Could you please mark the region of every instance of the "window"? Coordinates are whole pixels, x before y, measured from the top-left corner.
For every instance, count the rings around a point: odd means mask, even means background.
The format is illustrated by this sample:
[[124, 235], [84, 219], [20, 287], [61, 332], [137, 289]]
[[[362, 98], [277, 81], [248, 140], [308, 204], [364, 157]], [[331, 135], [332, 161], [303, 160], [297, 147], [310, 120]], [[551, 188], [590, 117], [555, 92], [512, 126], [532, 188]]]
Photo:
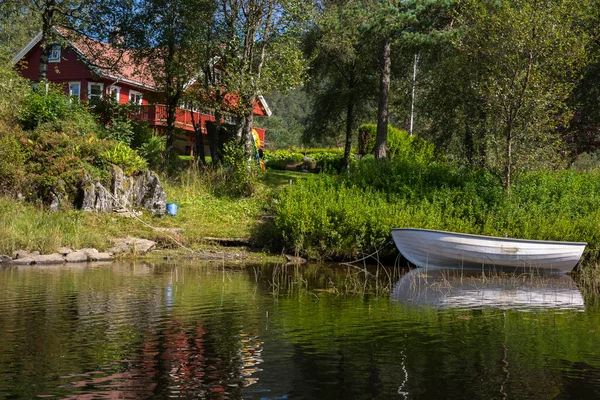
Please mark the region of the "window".
[[140, 105], [142, 104], [143, 94], [139, 92], [134, 91], [130, 91], [129, 95], [129, 99], [130, 103], [138, 105]]
[[51, 49], [51, 51], [48, 60], [49, 63], [55, 63], [60, 62], [61, 54], [61, 49], [60, 45], [53, 45]]
[[70, 96], [77, 99], [78, 103], [80, 99], [81, 90], [81, 86], [80, 82], [69, 82], [68, 84], [69, 92], [69, 96]]
[[103, 93], [104, 85], [103, 83], [88, 82], [88, 102], [98, 102], [101, 98]]
[[121, 87], [112, 85], [108, 88], [107, 93], [109, 95], [110, 99], [116, 101], [117, 105], [120, 101], [120, 88]]

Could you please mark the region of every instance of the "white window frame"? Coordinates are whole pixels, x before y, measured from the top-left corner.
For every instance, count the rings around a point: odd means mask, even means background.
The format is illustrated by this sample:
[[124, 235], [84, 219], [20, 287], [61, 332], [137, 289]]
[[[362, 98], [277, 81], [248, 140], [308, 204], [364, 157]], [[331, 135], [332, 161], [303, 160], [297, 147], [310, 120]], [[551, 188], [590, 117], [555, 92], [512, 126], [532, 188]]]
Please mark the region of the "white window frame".
[[104, 91], [104, 83], [100, 82], [88, 82], [88, 89], [87, 98], [88, 102], [92, 101], [92, 86], [95, 85], [99, 85], [100, 87], [100, 92], [98, 100], [100, 100]]
[[[81, 98], [81, 82], [79, 81], [69, 81], [68, 84], [69, 96], [72, 98], [76, 97], [77, 98], [77, 102], [79, 102]], [[73, 94], [72, 86], [74, 86], [77, 85], [78, 89], [77, 94]]]
[[[143, 99], [143, 93], [132, 90], [130, 90], [129, 95], [129, 102], [133, 104], [140, 105], [142, 105]], [[139, 99], [138, 102], [133, 101], [133, 99], [132, 98], [136, 96], [140, 98]]]
[[53, 45], [52, 44], [50, 53], [48, 57], [48, 62], [51, 63], [56, 63], [60, 62], [61, 58], [61, 46], [59, 45]]
[[113, 92], [114, 93], [115, 99], [117, 102], [117, 104], [120, 103], [120, 94], [121, 90], [120, 86], [114, 85], [112, 85], [108, 87], [107, 92], [108, 97], [112, 100], [113, 96]]

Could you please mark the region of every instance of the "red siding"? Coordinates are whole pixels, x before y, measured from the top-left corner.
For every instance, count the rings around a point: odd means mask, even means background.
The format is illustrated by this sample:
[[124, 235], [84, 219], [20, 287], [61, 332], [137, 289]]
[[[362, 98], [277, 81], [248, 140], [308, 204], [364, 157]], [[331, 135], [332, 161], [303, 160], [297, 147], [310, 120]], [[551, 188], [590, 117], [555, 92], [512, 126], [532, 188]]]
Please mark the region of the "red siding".
[[[104, 88], [105, 92], [112, 85], [120, 87], [119, 103], [127, 103], [129, 100], [129, 94], [131, 90], [143, 93], [143, 104], [148, 104], [147, 94], [144, 90], [133, 87], [118, 81], [101, 78], [95, 75], [86, 64], [79, 59], [74, 51], [69, 48], [61, 48], [61, 62], [48, 64], [48, 81], [55, 83], [64, 83], [64, 90], [68, 93], [68, 82], [80, 82], [81, 86], [81, 99], [85, 100], [89, 82], [99, 82], [104, 83]], [[18, 65], [21, 75], [33, 81], [38, 81], [39, 62], [41, 51], [41, 47], [37, 43], [23, 58]]]
[[[92, 73], [86, 65], [78, 59], [75, 53], [68, 48], [61, 48], [61, 58], [60, 62], [48, 64], [48, 80], [51, 82], [85, 81], [94, 79]], [[38, 81], [39, 62], [41, 51], [40, 45], [36, 44], [23, 58], [19, 63], [21, 70], [21, 74], [25, 77], [33, 81]]]
[[[86, 64], [80, 60], [75, 52], [69, 48], [62, 47], [61, 52], [61, 58], [60, 62], [48, 64], [48, 81], [55, 83], [64, 84], [64, 90], [68, 94], [68, 82], [80, 82], [82, 101], [85, 101], [89, 82], [100, 82], [104, 84], [105, 93], [111, 85], [120, 87], [119, 102], [123, 104], [129, 102], [130, 91], [135, 91], [143, 94], [142, 104], [144, 105], [139, 114], [132, 115], [133, 118], [147, 120], [150, 126], [166, 126], [166, 106], [158, 104], [150, 106], [149, 103], [160, 101], [160, 96], [153, 92], [148, 92], [120, 81], [97, 77]], [[38, 81], [39, 61], [41, 50], [40, 45], [36, 44], [22, 59], [17, 66], [23, 76], [33, 81]], [[191, 121], [191, 112], [182, 109], [178, 109], [176, 120], [176, 126], [189, 132], [194, 130]], [[206, 121], [213, 121], [215, 117], [202, 113], [194, 112], [195, 118], [200, 118], [204, 133], [206, 133], [205, 125]], [[258, 100], [254, 104], [254, 114], [262, 116], [266, 115]], [[237, 96], [227, 96], [227, 101], [234, 108], [238, 100]], [[265, 129], [256, 128], [262, 143], [264, 143]]]

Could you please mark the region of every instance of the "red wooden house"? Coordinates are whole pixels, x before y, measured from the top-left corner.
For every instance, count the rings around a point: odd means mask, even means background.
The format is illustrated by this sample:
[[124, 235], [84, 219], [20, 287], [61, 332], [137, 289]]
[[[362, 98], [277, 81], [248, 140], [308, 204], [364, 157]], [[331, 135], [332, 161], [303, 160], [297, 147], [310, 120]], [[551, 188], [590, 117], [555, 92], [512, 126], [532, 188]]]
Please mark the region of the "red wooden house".
[[[166, 125], [167, 114], [165, 104], [161, 104], [161, 93], [154, 81], [150, 72], [144, 66], [136, 65], [130, 52], [126, 51], [119, 51], [107, 43], [97, 41], [57, 29], [57, 33], [62, 37], [61, 43], [53, 45], [48, 62], [47, 81], [64, 85], [64, 92], [85, 102], [106, 95], [114, 96], [121, 103], [135, 103], [141, 108], [132, 117], [146, 121], [158, 134]], [[178, 133], [175, 139], [175, 147], [182, 154], [193, 155], [195, 140], [195, 131], [191, 120], [200, 121], [202, 133], [206, 136], [204, 142], [208, 148], [209, 139], [207, 125], [214, 120], [214, 114], [211, 109], [201, 110], [189, 109], [183, 101], [177, 111], [176, 122]], [[42, 37], [40, 32], [13, 59], [21, 74], [34, 82], [38, 80], [39, 63], [41, 52], [40, 42]], [[259, 96], [254, 106], [254, 114], [258, 116], [270, 116], [271, 112], [264, 98]], [[265, 130], [255, 127], [262, 145], [265, 138]], [[224, 124], [232, 121], [226, 116]], [[233, 97], [229, 102], [236, 102]]]

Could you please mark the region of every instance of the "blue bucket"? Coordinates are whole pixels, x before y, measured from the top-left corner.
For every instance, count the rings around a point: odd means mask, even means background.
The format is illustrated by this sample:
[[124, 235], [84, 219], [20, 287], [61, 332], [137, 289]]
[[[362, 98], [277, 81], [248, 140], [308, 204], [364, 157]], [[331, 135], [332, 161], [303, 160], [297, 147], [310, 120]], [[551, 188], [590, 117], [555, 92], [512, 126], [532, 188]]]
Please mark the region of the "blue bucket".
[[167, 213], [172, 216], [174, 216], [177, 214], [178, 206], [176, 203], [167, 203], [166, 206]]

